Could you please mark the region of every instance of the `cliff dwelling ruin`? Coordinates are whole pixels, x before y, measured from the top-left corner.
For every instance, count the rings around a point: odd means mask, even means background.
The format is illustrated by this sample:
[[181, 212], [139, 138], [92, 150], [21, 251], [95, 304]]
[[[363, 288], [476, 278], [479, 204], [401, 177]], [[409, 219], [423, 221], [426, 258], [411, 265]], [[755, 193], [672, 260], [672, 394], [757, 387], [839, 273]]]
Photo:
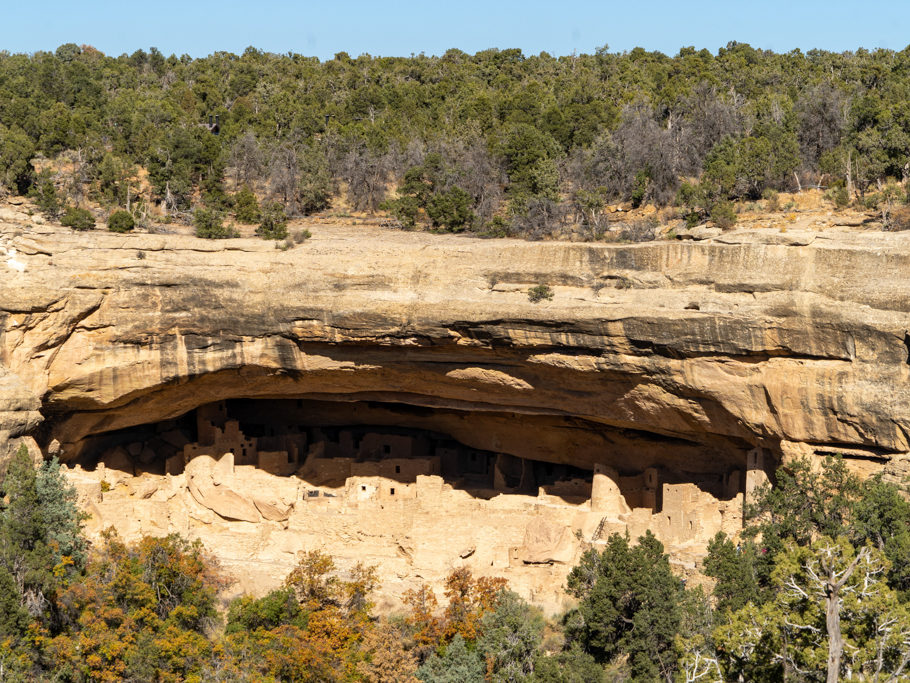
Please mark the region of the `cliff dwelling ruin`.
[[421, 554], [420, 567], [445, 574], [453, 559], [486, 572], [494, 568], [550, 609], [561, 608], [561, 581], [584, 547], [603, 543], [613, 531], [638, 536], [649, 530], [673, 549], [682, 569], [694, 569], [694, 558], [719, 530], [734, 535], [741, 526], [744, 496], [767, 477], [760, 448], [743, 453], [740, 463], [723, 462], [714, 470], [684, 471], [677, 462], [648, 462], [626, 457], [622, 469], [601, 462], [585, 467], [532, 458], [535, 435], [547, 430], [525, 424], [524, 452], [519, 440], [496, 452], [463, 443], [441, 429], [456, 419], [476, 431], [489, 429], [490, 419], [452, 411], [377, 402], [298, 399], [236, 399], [205, 404], [177, 418], [94, 435], [81, 444], [81, 455], [70, 467], [70, 475], [98, 530], [113, 524], [125, 537], [180, 532], [229, 549], [221, 561], [238, 565], [241, 589], [271, 582], [292, 566], [296, 551], [317, 545], [336, 557], [348, 554], [381, 560], [386, 574], [390, 557], [406, 566]]

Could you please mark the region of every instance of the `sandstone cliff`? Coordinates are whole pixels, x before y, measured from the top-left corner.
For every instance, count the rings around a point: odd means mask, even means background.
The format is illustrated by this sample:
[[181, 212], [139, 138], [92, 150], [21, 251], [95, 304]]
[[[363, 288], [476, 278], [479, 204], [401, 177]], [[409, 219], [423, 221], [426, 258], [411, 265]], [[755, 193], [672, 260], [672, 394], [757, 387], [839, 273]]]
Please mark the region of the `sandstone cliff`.
[[[77, 234], [64, 229], [33, 225], [26, 216], [7, 211], [0, 227], [0, 448], [28, 436], [65, 461], [78, 459], [94, 435], [179, 416], [203, 404], [228, 398], [306, 398], [342, 407], [353, 401], [372, 406], [368, 420], [431, 428], [475, 448], [590, 469], [600, 465], [627, 472], [659, 466], [697, 474], [748, 468], [748, 453], [764, 453], [766, 470], [790, 454], [843, 454], [858, 468], [899, 477], [910, 472], [910, 235], [831, 229], [819, 232], [746, 231], [647, 244], [530, 243], [323, 226], [305, 243], [285, 252], [259, 240], [204, 241], [176, 235]], [[554, 298], [533, 304], [526, 290], [541, 283], [553, 289]], [[395, 405], [422, 409], [396, 416]]]
[[[814, 450], [846, 452], [896, 466], [909, 449], [910, 235], [828, 231], [816, 234], [732, 233], [708, 240], [612, 245], [495, 241], [401, 233], [320, 230], [313, 240], [285, 253], [260, 240], [214, 242], [176, 236], [77, 234], [62, 229], [5, 223], [0, 234], [0, 349], [3, 428], [13, 436], [34, 432], [38, 405], [46, 420], [43, 441], [59, 440], [65, 454], [89, 434], [174, 416], [208, 401], [233, 396], [359, 396], [472, 411], [541, 416], [561, 424], [578, 447], [543, 442], [532, 446], [541, 458], [593, 463], [614, 438], [617, 446], [641, 439], [644, 453], [672, 438], [676, 447], [721, 455], [752, 443], [779, 453], [785, 443], [807, 444]], [[553, 300], [532, 304], [525, 291], [535, 284], [548, 284], [556, 294]], [[588, 422], [611, 428], [598, 438], [585, 436]]]

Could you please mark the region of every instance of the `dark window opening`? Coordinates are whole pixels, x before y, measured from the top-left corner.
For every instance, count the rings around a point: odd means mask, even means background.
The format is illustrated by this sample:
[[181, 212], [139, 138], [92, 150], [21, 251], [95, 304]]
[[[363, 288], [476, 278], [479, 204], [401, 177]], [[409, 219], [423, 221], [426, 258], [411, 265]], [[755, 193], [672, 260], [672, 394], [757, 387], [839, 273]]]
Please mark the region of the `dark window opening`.
[[395, 473], [398, 474], [401, 472], [401, 468], [400, 465], [396, 465], [395, 468]]
[[391, 446], [387, 444], [383, 444], [383, 453], [388, 456], [391, 452]]
[[364, 485], [361, 486], [361, 491], [366, 491], [366, 486]]
[[390, 495], [395, 495], [395, 488], [390, 488]]

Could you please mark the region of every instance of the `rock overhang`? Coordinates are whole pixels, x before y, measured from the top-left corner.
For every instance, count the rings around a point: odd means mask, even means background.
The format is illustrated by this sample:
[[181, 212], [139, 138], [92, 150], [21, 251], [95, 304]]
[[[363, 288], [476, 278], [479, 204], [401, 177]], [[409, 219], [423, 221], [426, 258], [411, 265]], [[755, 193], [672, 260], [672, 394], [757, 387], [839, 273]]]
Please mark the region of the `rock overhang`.
[[[714, 241], [618, 245], [492, 241], [424, 234], [317, 231], [314, 239], [285, 253], [253, 239], [214, 243], [181, 236], [74, 234], [49, 227], [12, 231], [7, 225], [0, 234], [25, 267], [0, 280], [0, 363], [39, 399], [45, 423], [39, 430], [31, 418], [6, 431], [38, 434], [45, 445], [58, 441], [64, 458], [92, 434], [168, 418], [220, 398], [315, 398], [422, 406], [488, 422], [514, 420], [527, 435], [544, 422], [556, 433], [590, 433], [592, 444], [557, 456], [593, 465], [600, 447], [606, 460], [653, 443], [721, 461], [740, 459], [747, 449], [759, 445], [780, 457], [792, 445], [902, 463], [909, 448], [910, 396], [905, 338], [910, 325], [910, 236], [849, 232], [782, 236], [760, 232], [725, 235]], [[554, 300], [532, 304], [526, 290], [539, 283], [553, 288]]]

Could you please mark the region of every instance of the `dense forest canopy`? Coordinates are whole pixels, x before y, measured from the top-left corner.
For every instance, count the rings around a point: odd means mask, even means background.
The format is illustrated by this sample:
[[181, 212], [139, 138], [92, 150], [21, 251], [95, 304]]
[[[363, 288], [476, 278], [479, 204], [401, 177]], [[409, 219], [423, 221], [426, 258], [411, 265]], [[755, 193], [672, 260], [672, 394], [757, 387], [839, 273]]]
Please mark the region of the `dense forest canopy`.
[[[408, 227], [418, 222], [446, 229], [496, 229], [534, 235], [568, 214], [595, 230], [599, 209], [609, 201], [682, 206], [689, 220], [700, 220], [732, 201], [811, 184], [842, 189], [843, 203], [904, 181], [910, 171], [910, 49], [835, 53], [816, 50], [779, 54], [732, 42], [716, 54], [685, 47], [674, 57], [637, 48], [617, 55], [604, 47], [592, 55], [526, 56], [516, 49], [395, 58], [339, 54], [327, 62], [297, 54], [276, 55], [249, 48], [240, 56], [222, 51], [201, 59], [164, 55], [154, 48], [112, 58], [88, 46], [64, 44], [53, 53], [0, 54], [0, 181], [9, 191], [37, 193], [78, 205], [86, 200], [133, 209], [137, 196], [175, 216], [203, 204], [216, 212], [233, 209], [233, 193], [245, 185], [294, 216], [320, 210], [342, 194], [352, 209], [373, 212], [383, 206]], [[64, 160], [42, 178], [36, 158]], [[218, 117], [218, 135], [209, 132], [208, 117]]]

